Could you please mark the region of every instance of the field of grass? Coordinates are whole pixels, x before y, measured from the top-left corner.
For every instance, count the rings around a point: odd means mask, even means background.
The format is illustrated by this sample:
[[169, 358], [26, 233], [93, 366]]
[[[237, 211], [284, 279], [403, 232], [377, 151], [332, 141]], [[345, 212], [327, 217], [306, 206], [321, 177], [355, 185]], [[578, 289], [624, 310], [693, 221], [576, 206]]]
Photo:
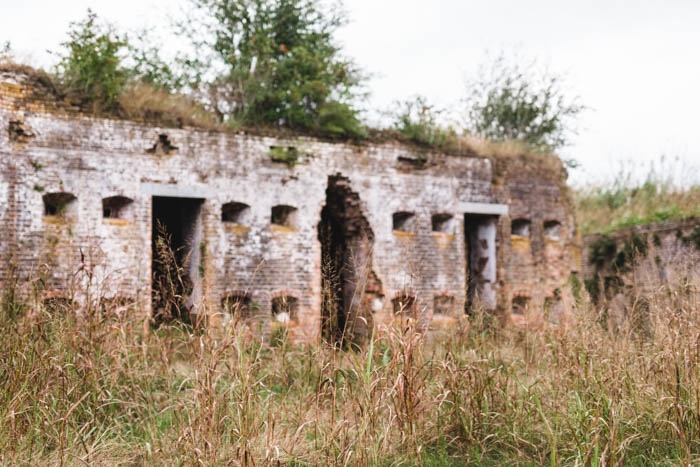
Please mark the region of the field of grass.
[[600, 315], [583, 296], [580, 303], [570, 305], [570, 319], [564, 324], [542, 330], [505, 329], [478, 313], [444, 335], [431, 336], [430, 342], [408, 324], [379, 331], [369, 346], [359, 351], [337, 351], [323, 346], [263, 345], [248, 336], [241, 327], [204, 331], [177, 325], [146, 332], [136, 312], [101, 307], [48, 312], [40, 307], [17, 308], [10, 290], [5, 293], [0, 340], [0, 464], [25, 465], [50, 464], [263, 465], [502, 465], [602, 465], [697, 464], [700, 460], [700, 315], [698, 311], [698, 284], [681, 278], [674, 283], [652, 287], [644, 292], [650, 305], [643, 334], [630, 325], [613, 332], [601, 324]]
[[608, 233], [619, 228], [649, 223], [683, 219], [700, 215], [700, 184], [685, 184], [680, 186], [667, 177], [656, 174], [651, 170], [644, 181], [634, 181], [629, 174], [619, 173], [613, 182], [590, 186], [575, 190], [576, 210], [578, 226], [582, 234], [599, 233]]

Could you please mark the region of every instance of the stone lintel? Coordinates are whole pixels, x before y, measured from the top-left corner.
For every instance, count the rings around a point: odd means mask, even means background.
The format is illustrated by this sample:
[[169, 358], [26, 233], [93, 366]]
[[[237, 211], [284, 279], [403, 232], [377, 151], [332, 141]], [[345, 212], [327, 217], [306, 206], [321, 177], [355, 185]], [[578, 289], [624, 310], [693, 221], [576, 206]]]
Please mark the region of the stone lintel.
[[178, 198], [192, 198], [203, 199], [212, 198], [214, 194], [213, 190], [209, 187], [205, 186], [186, 186], [175, 184], [168, 184], [145, 182], [141, 184], [141, 192], [148, 195], [154, 196]]
[[503, 204], [487, 203], [463, 202], [459, 202], [457, 206], [459, 212], [462, 212], [468, 214], [500, 215], [508, 215], [508, 205]]

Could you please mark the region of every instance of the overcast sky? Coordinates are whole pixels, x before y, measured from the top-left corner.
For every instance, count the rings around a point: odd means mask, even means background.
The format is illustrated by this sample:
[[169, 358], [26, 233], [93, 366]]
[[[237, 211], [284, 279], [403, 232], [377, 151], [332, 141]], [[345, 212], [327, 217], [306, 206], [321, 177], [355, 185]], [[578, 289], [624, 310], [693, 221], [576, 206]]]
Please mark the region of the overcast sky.
[[[634, 172], [665, 155], [682, 183], [700, 182], [700, 140], [698, 136], [700, 101], [700, 0], [589, 0], [585, 2], [558, 0], [479, 0], [345, 0], [351, 23], [338, 34], [347, 54], [372, 76], [367, 89], [371, 92], [367, 106], [374, 109], [388, 108], [392, 102], [420, 94], [443, 107], [453, 106], [465, 94], [464, 77], [476, 72], [487, 51], [517, 50], [520, 55], [547, 65], [552, 71], [566, 75], [567, 93], [589, 108], [577, 121], [578, 134], [561, 155], [577, 159], [583, 166], [571, 173], [575, 184], [604, 179], [624, 167]], [[165, 26], [180, 0], [0, 0], [0, 41], [10, 40], [19, 57], [36, 65], [50, 65], [54, 60], [45, 49], [55, 49], [65, 39], [69, 21], [83, 18], [88, 7], [123, 30], [152, 26]]]

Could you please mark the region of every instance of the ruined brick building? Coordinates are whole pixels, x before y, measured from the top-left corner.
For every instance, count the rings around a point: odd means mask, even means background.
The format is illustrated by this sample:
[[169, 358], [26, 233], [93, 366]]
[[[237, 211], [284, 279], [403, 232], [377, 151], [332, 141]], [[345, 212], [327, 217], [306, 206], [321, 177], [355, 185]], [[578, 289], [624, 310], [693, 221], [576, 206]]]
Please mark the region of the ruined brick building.
[[[49, 90], [25, 73], [0, 72], [0, 218], [2, 223], [0, 280], [15, 280], [24, 293], [39, 300], [82, 300], [89, 285], [90, 295], [133, 303], [130, 313], [155, 316], [172, 313], [162, 293], [152, 293], [157, 284], [174, 283], [180, 302], [174, 315], [235, 317], [268, 330], [275, 323], [288, 327], [296, 340], [314, 341], [323, 334], [334, 339], [344, 327], [359, 336], [367, 335], [372, 326], [409, 315], [432, 327], [452, 322], [478, 303], [507, 320], [546, 319], [542, 312], [556, 302], [570, 274], [579, 270], [580, 258], [571, 203], [565, 187], [565, 173], [559, 161], [544, 157], [484, 155], [453, 156], [395, 143], [342, 144], [309, 138], [267, 137], [192, 129], [161, 128], [151, 124], [86, 116], [55, 99]], [[183, 278], [172, 282], [172, 270], [162, 259], [160, 237], [165, 231]]]

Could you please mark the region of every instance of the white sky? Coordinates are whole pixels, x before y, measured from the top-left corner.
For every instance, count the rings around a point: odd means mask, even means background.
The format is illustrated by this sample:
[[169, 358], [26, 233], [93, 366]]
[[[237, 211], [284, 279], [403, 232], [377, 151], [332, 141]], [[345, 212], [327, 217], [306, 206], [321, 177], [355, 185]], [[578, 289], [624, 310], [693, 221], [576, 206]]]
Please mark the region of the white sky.
[[[537, 59], [555, 72], [566, 74], [567, 91], [590, 109], [577, 119], [578, 134], [561, 155], [577, 159], [583, 166], [570, 174], [574, 183], [603, 180], [622, 170], [639, 173], [662, 155], [673, 161], [677, 179], [683, 183], [700, 182], [700, 140], [697, 136], [700, 117], [700, 0], [590, 0], [583, 2], [568, 0], [478, 0], [344, 0], [351, 22], [339, 35], [347, 53], [372, 77], [368, 87], [371, 94], [367, 106], [373, 109], [386, 109], [395, 101], [422, 94], [443, 108], [455, 104], [464, 94], [464, 77], [474, 73], [488, 51], [517, 49], [524, 57]], [[50, 65], [54, 60], [45, 49], [57, 50], [66, 36], [69, 21], [82, 19], [88, 7], [123, 30], [152, 26], [166, 26], [181, 0], [0, 0], [0, 41], [10, 40], [19, 57], [35, 65]]]

